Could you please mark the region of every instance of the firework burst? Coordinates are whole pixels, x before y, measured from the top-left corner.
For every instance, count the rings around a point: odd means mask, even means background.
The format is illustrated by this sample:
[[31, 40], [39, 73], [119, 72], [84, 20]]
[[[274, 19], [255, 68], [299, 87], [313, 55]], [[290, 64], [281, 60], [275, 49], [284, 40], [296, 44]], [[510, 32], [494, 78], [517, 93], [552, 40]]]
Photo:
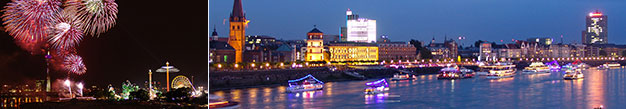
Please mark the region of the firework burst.
[[75, 73], [76, 74], [81, 75], [85, 73], [87, 69], [83, 62], [82, 57], [79, 56], [74, 54], [68, 54], [70, 55], [66, 55], [64, 60], [63, 63], [63, 68], [67, 71], [71, 73]]
[[58, 49], [69, 49], [79, 44], [83, 37], [83, 32], [80, 28], [81, 23], [78, 19], [75, 14], [75, 9], [71, 8], [66, 8], [60, 13], [58, 19], [53, 20], [53, 24], [52, 27], [48, 28], [49, 35], [50, 39], [48, 40], [52, 47]]
[[67, 0], [65, 6], [70, 7], [76, 8], [78, 12], [77, 13], [78, 17], [82, 22], [81, 28], [84, 29], [84, 32], [89, 34], [92, 36], [97, 36], [102, 33], [106, 32], [106, 31], [114, 26], [117, 18], [118, 9], [117, 11], [117, 5], [114, 0]]
[[9, 35], [13, 36], [17, 43], [23, 48], [29, 51], [34, 52], [40, 48], [45, 44], [46, 28], [52, 25], [51, 20], [55, 18], [55, 14], [61, 9], [60, 7], [62, 3], [58, 0], [12, 0], [12, 2], [8, 3], [3, 12], [2, 18], [4, 26]]

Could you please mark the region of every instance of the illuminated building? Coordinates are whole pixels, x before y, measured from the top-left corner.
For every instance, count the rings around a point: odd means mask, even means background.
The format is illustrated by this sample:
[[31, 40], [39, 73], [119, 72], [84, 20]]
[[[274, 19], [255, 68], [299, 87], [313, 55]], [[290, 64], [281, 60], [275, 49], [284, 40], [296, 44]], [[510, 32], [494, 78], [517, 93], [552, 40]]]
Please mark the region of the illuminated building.
[[255, 36], [250, 35], [245, 37], [245, 50], [256, 50], [259, 48], [257, 47], [266, 46], [274, 45], [276, 41], [277, 40], [273, 37], [264, 35], [253, 35]]
[[531, 43], [537, 43], [545, 45], [551, 45], [553, 43], [553, 39], [552, 38], [544, 37], [538, 38], [540, 37], [535, 37], [537, 38], [528, 38], [527, 41]]
[[445, 40], [444, 43], [435, 43], [434, 37], [433, 39], [429, 45], [427, 47], [431, 52], [431, 54], [435, 59], [440, 58], [456, 58], [458, 55], [458, 46], [454, 40]]
[[235, 49], [235, 62], [238, 63], [243, 61], [243, 55], [245, 43], [244, 39], [245, 31], [246, 26], [247, 28], [247, 23], [249, 22], [246, 18], [242, 8], [241, 0], [235, 0], [234, 3], [232, 12], [229, 19], [230, 27], [230, 31], [228, 43], [229, 44]]
[[607, 30], [608, 32], [607, 23], [607, 16], [596, 10], [596, 12], [589, 13], [589, 14], [586, 18], [586, 28], [583, 32], [582, 41], [583, 44], [606, 44], [608, 43], [608, 39]]
[[398, 61], [398, 60], [402, 60], [404, 61], [409, 60], [413, 61], [413, 60], [417, 59], [416, 48], [412, 45], [408, 43], [404, 42], [391, 42], [388, 37], [389, 36], [382, 35], [384, 36], [381, 36], [382, 41], [377, 42], [378, 46], [379, 61], [383, 61], [390, 62], [393, 60]]
[[314, 28], [314, 29], [307, 33], [307, 34], [306, 61], [309, 62], [313, 62], [324, 61], [323, 53], [324, 49], [323, 38], [323, 33], [319, 30], [316, 28]]
[[377, 44], [371, 43], [349, 42], [337, 42], [333, 43], [329, 43], [328, 45], [329, 55], [329, 61], [332, 63], [348, 63], [369, 62], [374, 62], [378, 61], [378, 48]]
[[551, 55], [550, 57], [556, 58], [569, 57], [573, 57], [573, 53], [572, 53], [571, 49], [576, 49], [572, 47], [574, 46], [563, 44], [554, 44], [549, 46], [549, 51]]
[[211, 40], [209, 44], [209, 61], [212, 63], [234, 63], [235, 61], [235, 49], [225, 42], [220, 41], [216, 40]]
[[481, 43], [480, 45], [479, 54], [480, 52], [479, 56], [479, 60], [483, 59], [487, 59], [489, 57], [493, 56], [492, 54], [492, 50], [491, 43]]
[[521, 51], [519, 47], [515, 44], [505, 44], [501, 45], [492, 45], [493, 50], [496, 57], [499, 58], [520, 58], [521, 56]]
[[359, 18], [358, 14], [353, 14], [351, 10], [349, 8], [346, 13], [347, 17], [347, 28], [346, 33], [347, 35], [346, 40], [348, 41], [361, 42], [365, 42], [369, 43], [376, 42], [376, 20], [364, 18]]

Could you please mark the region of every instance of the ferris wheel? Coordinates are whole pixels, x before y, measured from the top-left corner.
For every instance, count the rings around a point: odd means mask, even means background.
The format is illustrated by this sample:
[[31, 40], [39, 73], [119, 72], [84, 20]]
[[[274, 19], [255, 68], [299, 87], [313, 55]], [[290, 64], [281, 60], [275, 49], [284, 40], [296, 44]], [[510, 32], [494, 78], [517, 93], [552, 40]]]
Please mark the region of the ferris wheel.
[[177, 76], [173, 79], [171, 84], [171, 88], [175, 89], [180, 88], [186, 87], [188, 88], [192, 88], [192, 90], [196, 90], [195, 89], [192, 84], [188, 78], [182, 75], [178, 75], [180, 76]]

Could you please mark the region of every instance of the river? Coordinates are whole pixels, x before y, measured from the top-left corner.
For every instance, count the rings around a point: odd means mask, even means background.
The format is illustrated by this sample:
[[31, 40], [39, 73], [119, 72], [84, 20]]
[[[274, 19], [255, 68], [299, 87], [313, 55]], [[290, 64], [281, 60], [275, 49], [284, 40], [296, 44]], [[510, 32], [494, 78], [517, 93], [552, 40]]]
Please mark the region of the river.
[[376, 79], [365, 80], [361, 81], [327, 82], [323, 90], [297, 93], [285, 93], [286, 86], [272, 87], [261, 87], [215, 91], [210, 93], [222, 97], [227, 100], [240, 102], [240, 108], [268, 108], [273, 109], [296, 108], [335, 108], [339, 109], [350, 108], [512, 108], [592, 108], [600, 106], [607, 108], [621, 108], [626, 107], [626, 69], [620, 69], [600, 70], [590, 69], [584, 71], [585, 78], [577, 80], [562, 80], [563, 72], [555, 72], [547, 74], [523, 74], [519, 72], [512, 78], [498, 79], [487, 79], [482, 76], [468, 79], [454, 80], [438, 80], [435, 75], [421, 75], [412, 80], [400, 81], [391, 81], [387, 78], [390, 88], [387, 93], [375, 95], [367, 95], [363, 93], [365, 83]]

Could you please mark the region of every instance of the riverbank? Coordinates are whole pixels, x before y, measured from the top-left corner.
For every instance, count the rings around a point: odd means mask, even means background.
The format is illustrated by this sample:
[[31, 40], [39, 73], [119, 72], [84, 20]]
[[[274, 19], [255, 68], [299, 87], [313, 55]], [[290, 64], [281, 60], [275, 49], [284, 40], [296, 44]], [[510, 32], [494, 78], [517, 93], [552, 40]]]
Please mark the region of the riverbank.
[[119, 101], [97, 100], [68, 100], [70, 101], [54, 102], [50, 101], [48, 102], [32, 103], [28, 103], [20, 105], [20, 108], [27, 109], [90, 109], [94, 108], [99, 109], [160, 109], [164, 108], [185, 109], [197, 109], [208, 108], [205, 106], [194, 105], [188, 104], [183, 104], [169, 103], [157, 102], [135, 101]]
[[[342, 81], [361, 80], [343, 73], [345, 71], [331, 71], [324, 67], [320, 68], [287, 69], [266, 70], [246, 71], [211, 71], [209, 77], [209, 83], [210, 91], [226, 90], [231, 89], [236, 89], [254, 87], [262, 87], [260, 86], [269, 87], [286, 85], [288, 80], [291, 80], [303, 77], [309, 74], [322, 81], [327, 82], [337, 82]], [[395, 69], [369, 69], [365, 70], [346, 70], [352, 72], [356, 72], [364, 76], [369, 79], [378, 78], [388, 78], [399, 72]], [[430, 74], [435, 74], [443, 67], [426, 67], [422, 68], [409, 68], [405, 69], [413, 72], [417, 75]], [[477, 69], [474, 67], [468, 67], [471, 69]]]

